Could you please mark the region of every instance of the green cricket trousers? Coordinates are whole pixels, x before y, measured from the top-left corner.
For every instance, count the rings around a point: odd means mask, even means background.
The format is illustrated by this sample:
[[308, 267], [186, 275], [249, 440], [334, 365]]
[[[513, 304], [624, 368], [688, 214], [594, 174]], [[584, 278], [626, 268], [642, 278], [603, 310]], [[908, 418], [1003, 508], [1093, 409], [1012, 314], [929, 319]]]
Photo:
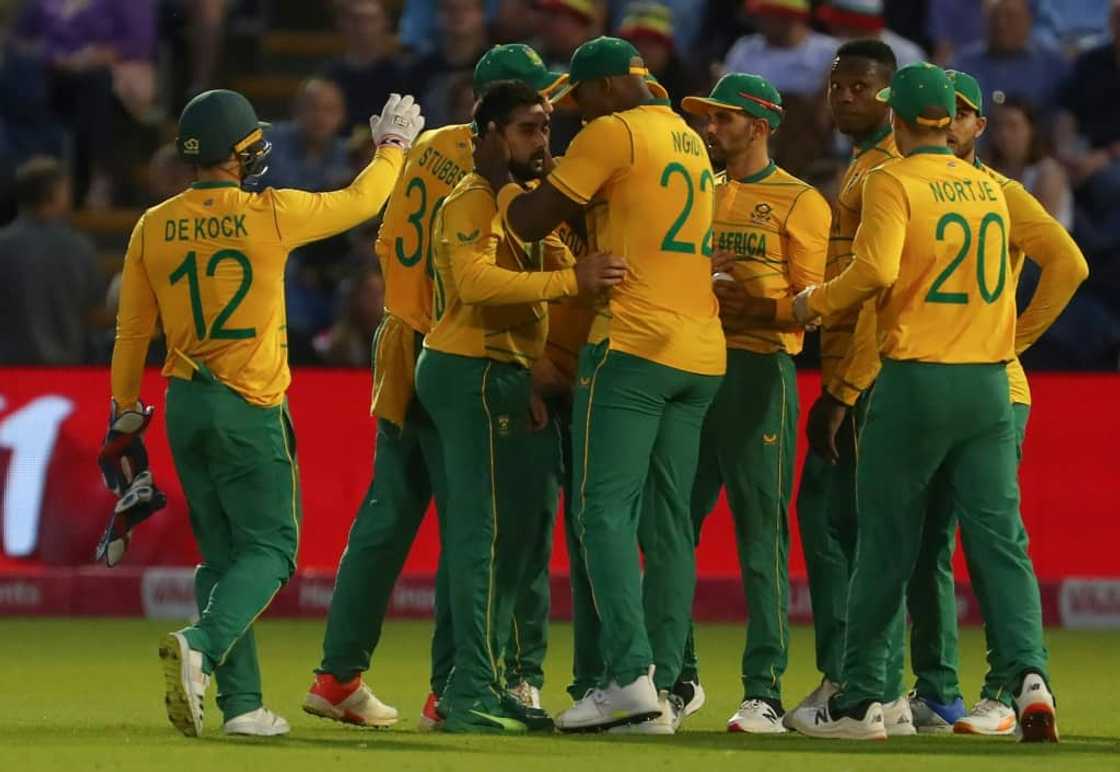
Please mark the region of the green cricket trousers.
[[[764, 354], [730, 348], [727, 373], [704, 421], [697, 474], [692, 492], [692, 517], [698, 544], [704, 520], [716, 505], [721, 488], [726, 487], [736, 537], [742, 582], [749, 613], [741, 671], [745, 698], [781, 698], [781, 679], [788, 661], [789, 532], [788, 515], [795, 456], [798, 410], [796, 375], [792, 358], [784, 352]], [[681, 680], [698, 680], [692, 636]]]
[[295, 570], [301, 515], [299, 479], [294, 435], [287, 406], [263, 407], [252, 405], [201, 366], [191, 381], [171, 378], [167, 392], [166, 424], [173, 460], [188, 503], [191, 526], [202, 557], [194, 578], [200, 620], [182, 631], [192, 649], [203, 653], [204, 671], [215, 674], [218, 690], [217, 702], [226, 721], [262, 706], [260, 669], [252, 625]]
[[[689, 501], [696, 471], [703, 419], [718, 389], [722, 377], [689, 373], [609, 348], [608, 340], [582, 349], [573, 410], [574, 518], [593, 602], [598, 614], [600, 652], [605, 665], [603, 677], [625, 687], [647, 672], [650, 664], [656, 664], [655, 685], [659, 689], [670, 689], [681, 673], [695, 586], [695, 553]], [[644, 580], [638, 549], [645, 555]]]
[[833, 700], [834, 709], [845, 712], [866, 701], [889, 701], [887, 664], [891, 621], [901, 604], [925, 540], [923, 525], [937, 502], [939, 476], [949, 488], [959, 517], [966, 557], [993, 648], [1000, 652], [1008, 690], [1013, 690], [1025, 672], [1035, 671], [1047, 678], [1038, 586], [1021, 534], [1015, 435], [1005, 367], [1001, 364], [947, 365], [886, 360], [875, 388], [859, 447], [857, 545], [851, 579], [842, 691]]

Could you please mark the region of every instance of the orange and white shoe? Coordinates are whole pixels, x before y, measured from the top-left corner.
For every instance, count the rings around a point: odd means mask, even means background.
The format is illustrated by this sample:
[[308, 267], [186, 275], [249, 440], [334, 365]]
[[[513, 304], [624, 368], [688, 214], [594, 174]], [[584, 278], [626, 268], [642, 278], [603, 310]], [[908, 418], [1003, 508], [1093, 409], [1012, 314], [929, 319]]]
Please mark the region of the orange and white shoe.
[[436, 731], [440, 729], [443, 722], [443, 718], [439, 713], [437, 709], [439, 698], [434, 692], [428, 694], [419, 719], [417, 723], [417, 727], [418, 731], [425, 732]]
[[1057, 725], [1055, 700], [1044, 679], [1038, 673], [1029, 673], [1024, 678], [1019, 692], [1015, 697], [1022, 742], [1059, 742], [1059, 734]]
[[953, 734], [970, 734], [992, 736], [1011, 736], [1015, 731], [1017, 721], [1015, 713], [1011, 708], [996, 700], [986, 698], [973, 705], [966, 715], [956, 721], [953, 725]]
[[357, 726], [371, 728], [387, 728], [397, 723], [399, 716], [397, 709], [380, 702], [359, 675], [346, 682], [340, 682], [333, 675], [321, 673], [317, 675], [303, 703], [303, 710], [309, 714]]

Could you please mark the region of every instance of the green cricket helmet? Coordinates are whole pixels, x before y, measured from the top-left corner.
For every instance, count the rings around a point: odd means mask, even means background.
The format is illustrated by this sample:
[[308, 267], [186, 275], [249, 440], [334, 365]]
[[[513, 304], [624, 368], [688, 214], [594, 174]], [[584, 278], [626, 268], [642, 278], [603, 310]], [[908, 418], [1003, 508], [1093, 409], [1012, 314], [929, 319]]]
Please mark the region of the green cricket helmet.
[[185, 107], [179, 119], [176, 145], [179, 156], [184, 162], [202, 167], [220, 164], [233, 153], [240, 161], [244, 178], [259, 176], [267, 170], [266, 160], [271, 150], [271, 144], [265, 138], [262, 130], [270, 124], [259, 121], [252, 105], [242, 94], [230, 90], [218, 89], [204, 92], [191, 99]]

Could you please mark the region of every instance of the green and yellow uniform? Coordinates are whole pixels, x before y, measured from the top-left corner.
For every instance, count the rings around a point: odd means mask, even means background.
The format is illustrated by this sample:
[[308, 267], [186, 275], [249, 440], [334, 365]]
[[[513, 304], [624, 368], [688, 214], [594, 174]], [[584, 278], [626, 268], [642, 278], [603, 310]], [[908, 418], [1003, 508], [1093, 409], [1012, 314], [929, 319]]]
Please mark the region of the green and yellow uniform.
[[[805, 458], [796, 506], [812, 602], [817, 668], [829, 681], [840, 684], [849, 580], [856, 539], [856, 449], [866, 407], [845, 383], [841, 364], [849, 352], [859, 309], [845, 309], [822, 319], [820, 338], [822, 388], [834, 397], [851, 406], [835, 439], [839, 458], [834, 465], [812, 451]], [[832, 219], [825, 278], [832, 281], [852, 263], [852, 244], [861, 221], [863, 181], [873, 168], [899, 158], [893, 132], [888, 124], [854, 148], [852, 158], [843, 178]], [[903, 688], [903, 649], [904, 621], [900, 613], [892, 625], [892, 654], [887, 668], [900, 695]]]
[[[916, 149], [905, 158], [871, 172], [864, 183], [862, 222], [853, 245], [855, 258], [844, 274], [814, 291], [808, 305], [821, 316], [857, 306], [878, 295], [877, 320], [880, 355], [884, 361], [860, 440], [858, 542], [851, 579], [842, 691], [831, 701], [836, 711], [848, 711], [864, 701], [890, 701], [884, 660], [888, 653], [891, 620], [897, 613], [923, 544], [923, 525], [942, 476], [959, 505], [966, 554], [992, 644], [1009, 655], [1007, 688], [1027, 671], [1046, 672], [1037, 581], [1021, 539], [1013, 420], [1005, 365], [1014, 357], [1015, 305], [1007, 248], [1009, 215], [1002, 189], [990, 176], [956, 158], [943, 146]], [[955, 112], [953, 89], [943, 70], [917, 64], [896, 72], [888, 97], [897, 114], [913, 122], [929, 104]]]
[[[426, 338], [416, 371], [418, 396], [436, 425], [446, 471], [448, 502], [444, 516], [445, 540], [455, 546], [445, 554], [455, 644], [454, 669], [440, 700], [440, 709], [453, 724], [458, 716], [499, 711], [501, 648], [509, 638], [513, 608], [520, 595], [531, 550], [524, 548], [537, 538], [541, 518], [528, 515], [540, 493], [525, 482], [541, 475], [533, 466], [530, 414], [531, 368], [544, 352], [548, 329], [547, 301], [579, 294], [574, 268], [544, 272], [544, 252], [567, 249], [556, 237], [528, 245], [508, 237], [493, 192], [483, 178], [473, 173], [464, 178], [446, 200], [435, 223], [433, 326]], [[570, 254], [555, 261], [571, 266]]]
[[[656, 660], [655, 686], [670, 689], [681, 671], [695, 580], [695, 562], [688, 496], [695, 474], [701, 423], [726, 367], [726, 348], [710, 281], [711, 223], [715, 180], [702, 139], [665, 103], [657, 101], [593, 120], [580, 131], [548, 178], [551, 186], [584, 207], [599, 198], [605, 216], [590, 214], [596, 240], [627, 261], [628, 274], [593, 322], [588, 345], [581, 354], [573, 411], [574, 518], [598, 617], [605, 678], [626, 686], [645, 674]], [[620, 40], [601, 38], [584, 45], [573, 58], [571, 81], [629, 73], [637, 51]], [[639, 546], [645, 554], [644, 582], [638, 556]], [[639, 544], [639, 519], [645, 536]]]
[[[385, 280], [385, 316], [373, 340], [373, 391], [371, 411], [378, 422], [373, 478], [351, 530], [335, 583], [319, 672], [328, 672], [343, 680], [369, 668], [393, 588], [433, 496], [439, 514], [445, 505], [442, 455], [431, 418], [414, 395], [414, 371], [424, 335], [431, 329], [433, 293], [433, 227], [437, 213], [453, 188], [474, 169], [470, 125], [453, 125], [425, 132], [413, 146], [388, 203], [374, 248]], [[556, 84], [558, 76], [546, 70], [538, 55], [526, 45], [496, 45], [477, 63], [474, 82], [476, 92], [499, 80], [519, 79], [544, 92]], [[447, 598], [446, 571], [442, 556], [437, 576], [435, 607], [436, 624], [432, 642], [431, 690], [439, 695], [452, 667], [454, 649]]]
[[[171, 449], [189, 506], [191, 524], [203, 558], [195, 576], [200, 620], [183, 631], [192, 649], [203, 652], [205, 670], [215, 669], [219, 690], [218, 702], [227, 719], [261, 707], [260, 678], [251, 625], [295, 570], [301, 512], [294, 436], [284, 397], [290, 378], [287, 360], [283, 280], [288, 253], [296, 247], [347, 230], [374, 216], [389, 194], [403, 161], [400, 149], [383, 147], [350, 187], [330, 194], [268, 189], [260, 193], [245, 192], [234, 182], [202, 182], [144, 213], [133, 231], [125, 259], [112, 369], [113, 398], [122, 406], [137, 402], [147, 348], [158, 316], [167, 341], [168, 357], [162, 372], [169, 378], [166, 421]], [[188, 105], [208, 109], [216, 92], [207, 92]]]
[[[788, 661], [788, 512], [795, 455], [798, 403], [793, 356], [802, 350], [804, 331], [798, 326], [774, 322], [726, 334], [729, 369], [704, 422], [698, 468], [692, 492], [692, 515], [698, 543], [702, 525], [725, 485], [735, 525], [743, 585], [750, 614], [741, 672], [746, 698], [781, 699], [780, 680]], [[752, 294], [788, 304], [796, 293], [823, 280], [831, 216], [827, 202], [815, 189], [772, 163], [740, 181], [717, 176], [713, 229], [714, 249], [735, 255], [732, 277]], [[752, 117], [764, 119], [775, 129], [781, 124], [781, 95], [766, 80], [754, 75], [728, 74], [719, 81], [708, 98], [687, 97], [682, 105], [686, 111], [705, 114], [714, 109], [741, 111]], [[698, 681], [695, 653], [689, 647], [681, 680]]]
[[[741, 672], [746, 698], [780, 699], [780, 679], [788, 660], [788, 511], [795, 458], [798, 405], [793, 357], [801, 351], [804, 333], [801, 329], [759, 328], [727, 333], [728, 372], [705, 419], [698, 469], [692, 495], [692, 515], [697, 534], [724, 485], [735, 524], [744, 590], [750, 612]], [[823, 279], [831, 212], [827, 202], [815, 189], [772, 164], [757, 174], [739, 181], [717, 178], [714, 247], [736, 253], [733, 277], [753, 294], [775, 299], [788, 298]]]

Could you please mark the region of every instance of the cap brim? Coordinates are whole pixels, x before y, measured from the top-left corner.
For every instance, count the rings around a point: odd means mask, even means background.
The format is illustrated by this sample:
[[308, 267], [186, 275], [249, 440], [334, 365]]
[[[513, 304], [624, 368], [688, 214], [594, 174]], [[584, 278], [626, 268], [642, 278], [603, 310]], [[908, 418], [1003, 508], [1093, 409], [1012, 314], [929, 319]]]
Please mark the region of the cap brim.
[[548, 98], [567, 82], [568, 78], [568, 74], [559, 72], [547, 72], [546, 76], [542, 76], [537, 83], [537, 91], [543, 96]]
[[739, 106], [709, 98], [693, 96], [683, 97], [681, 106], [684, 111], [695, 115], [707, 115], [717, 109], [723, 109], [740, 112], [741, 110]]
[[983, 114], [982, 113], [981, 109], [967, 96], [961, 91], [957, 90], [955, 93], [956, 98], [962, 102], [974, 111], [975, 111], [978, 116]]
[[574, 99], [571, 94], [576, 85], [568, 79], [552, 91], [548, 96], [549, 100], [554, 107], [560, 109], [575, 109], [577, 106]]
[[880, 102], [889, 104], [891, 95], [891, 87], [885, 87], [875, 94], [875, 99]]

